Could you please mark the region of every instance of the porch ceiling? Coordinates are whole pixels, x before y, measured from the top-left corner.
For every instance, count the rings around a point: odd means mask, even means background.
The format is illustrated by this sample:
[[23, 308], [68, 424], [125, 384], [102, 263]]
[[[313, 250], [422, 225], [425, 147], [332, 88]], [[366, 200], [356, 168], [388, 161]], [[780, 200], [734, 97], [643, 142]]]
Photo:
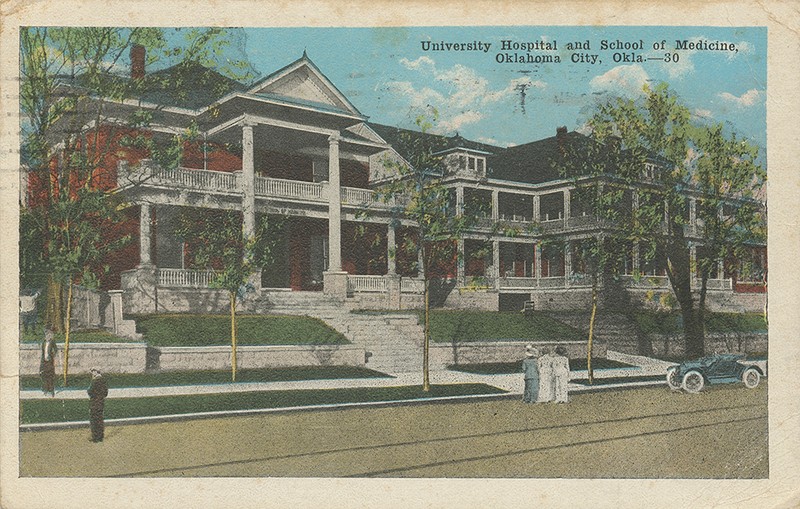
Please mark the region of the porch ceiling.
[[[271, 119], [263, 119], [262, 123], [255, 119], [256, 124], [253, 129], [253, 137], [256, 150], [267, 150], [285, 153], [297, 153], [312, 157], [327, 158], [329, 147], [328, 139], [332, 131], [322, 127], [310, 126], [306, 130], [302, 124], [294, 124], [282, 121], [275, 121], [275, 124], [269, 123]], [[340, 151], [342, 157], [366, 157], [386, 150], [388, 146], [364, 139], [355, 134], [348, 131], [341, 131], [340, 138]], [[239, 123], [233, 123], [208, 137], [208, 141], [234, 144], [241, 143], [242, 137], [242, 131]]]

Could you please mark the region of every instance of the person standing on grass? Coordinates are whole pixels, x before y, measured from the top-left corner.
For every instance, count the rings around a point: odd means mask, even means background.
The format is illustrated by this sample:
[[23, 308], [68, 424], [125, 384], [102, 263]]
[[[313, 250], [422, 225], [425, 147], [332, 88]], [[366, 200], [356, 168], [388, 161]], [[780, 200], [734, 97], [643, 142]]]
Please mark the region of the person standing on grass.
[[550, 402], [554, 400], [553, 377], [553, 357], [549, 348], [545, 348], [543, 354], [537, 359], [537, 363], [539, 374], [539, 389], [537, 402]]
[[564, 347], [560, 346], [556, 348], [556, 354], [553, 358], [554, 399], [558, 403], [564, 403], [568, 402], [568, 386], [570, 370], [569, 365], [569, 358], [566, 356], [567, 352]]
[[42, 389], [44, 393], [54, 396], [55, 364], [55, 360], [57, 353], [57, 348], [54, 339], [53, 330], [47, 329], [44, 335], [44, 342], [42, 343], [39, 374], [42, 380]]
[[108, 393], [108, 389], [106, 381], [101, 372], [97, 368], [92, 368], [91, 371], [92, 378], [90, 386], [87, 392], [90, 398], [90, 412], [91, 442], [99, 442], [103, 441], [104, 435], [104, 403]]
[[524, 390], [523, 401], [526, 403], [534, 403], [538, 402], [539, 390], [539, 383], [538, 352], [531, 343], [526, 346], [526, 358], [522, 363], [522, 370], [524, 374]]

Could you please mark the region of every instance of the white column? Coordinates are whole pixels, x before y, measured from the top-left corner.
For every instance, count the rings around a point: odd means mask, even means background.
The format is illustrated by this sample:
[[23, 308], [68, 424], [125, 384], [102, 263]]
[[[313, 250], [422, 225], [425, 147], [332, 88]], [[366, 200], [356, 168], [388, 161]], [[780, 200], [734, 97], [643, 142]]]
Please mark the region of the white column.
[[564, 248], [564, 272], [565, 278], [568, 285], [572, 272], [572, 259], [571, 242], [567, 241]]
[[497, 240], [492, 241], [493, 267], [494, 265], [494, 277], [496, 278], [495, 285], [499, 284], [498, 280], [501, 276], [500, 271], [500, 242]]
[[459, 215], [463, 215], [464, 211], [464, 188], [460, 186], [455, 188], [456, 192], [456, 213]]
[[632, 247], [632, 270], [634, 274], [638, 274], [641, 272], [640, 257], [640, 247], [638, 243], [635, 243]]
[[534, 275], [536, 279], [540, 279], [542, 276], [542, 249], [540, 243], [536, 243], [535, 247], [534, 262]]
[[697, 234], [697, 200], [694, 198], [689, 198], [689, 229], [692, 234]]
[[691, 245], [689, 249], [690, 265], [690, 279], [691, 287], [695, 287], [697, 279], [696, 275], [697, 273], [697, 249], [695, 245]]
[[495, 220], [499, 219], [499, 190], [492, 190], [492, 219]]
[[387, 275], [396, 275], [396, 233], [395, 228], [391, 223], [387, 227]]
[[569, 189], [563, 191], [564, 196], [563, 203], [564, 206], [563, 217], [566, 225], [570, 217], [571, 205], [571, 194]]
[[242, 194], [243, 234], [245, 238], [252, 238], [255, 234], [255, 182], [254, 159], [253, 132], [254, 124], [246, 120], [242, 125]]
[[425, 269], [423, 261], [423, 254], [422, 249], [420, 244], [417, 248], [417, 262], [418, 274], [418, 278], [425, 278]]
[[540, 209], [541, 211], [540, 200], [540, 195], [533, 195], [533, 209], [532, 216], [534, 222], [540, 222], [541, 214]]
[[152, 265], [151, 252], [151, 211], [149, 203], [140, 203], [140, 261], [139, 266], [148, 266]]
[[329, 144], [328, 176], [329, 180], [329, 272], [340, 272], [342, 269], [341, 252], [341, 191], [340, 176], [339, 143], [340, 138], [338, 134], [333, 134], [328, 138]]
[[463, 285], [465, 282], [465, 242], [463, 238], [459, 238], [457, 241], [457, 281], [459, 285]]

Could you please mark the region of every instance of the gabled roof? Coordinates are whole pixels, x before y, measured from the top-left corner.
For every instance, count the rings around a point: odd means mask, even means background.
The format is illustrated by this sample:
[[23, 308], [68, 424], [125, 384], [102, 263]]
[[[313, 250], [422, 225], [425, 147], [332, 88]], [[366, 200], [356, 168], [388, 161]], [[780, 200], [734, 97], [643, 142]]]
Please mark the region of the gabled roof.
[[267, 76], [247, 89], [247, 93], [251, 94], [284, 99], [302, 104], [318, 106], [322, 109], [332, 109], [363, 117], [364, 116], [336, 87], [319, 69], [308, 57], [304, 50], [302, 57], [279, 70]]
[[503, 148], [469, 140], [457, 134], [453, 136], [445, 136], [400, 128], [374, 123], [368, 123], [369, 127], [395, 149], [400, 155], [408, 160], [412, 157], [411, 152], [418, 142], [423, 142], [434, 153], [440, 153], [460, 149], [491, 154], [495, 154], [504, 150]]
[[490, 168], [490, 176], [497, 179], [536, 184], [565, 178], [560, 173], [554, 162], [567, 151], [573, 153], [590, 143], [590, 138], [577, 132], [572, 131], [532, 142], [507, 148], [498, 154]]
[[196, 62], [186, 62], [147, 74], [144, 80], [149, 80], [149, 86], [141, 98], [146, 101], [166, 106], [173, 106], [190, 109], [198, 109], [208, 105], [224, 96], [233, 92], [242, 92], [247, 88], [244, 84], [223, 75]]

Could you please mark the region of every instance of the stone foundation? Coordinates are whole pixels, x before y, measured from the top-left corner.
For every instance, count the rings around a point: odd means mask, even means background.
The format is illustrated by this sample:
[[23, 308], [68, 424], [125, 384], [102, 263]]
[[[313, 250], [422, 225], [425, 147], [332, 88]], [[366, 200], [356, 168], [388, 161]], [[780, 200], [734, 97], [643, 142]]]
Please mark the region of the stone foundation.
[[[69, 353], [69, 374], [79, 374], [88, 373], [91, 368], [97, 368], [104, 372], [111, 373], [140, 373], [145, 371], [146, 365], [147, 346], [143, 343], [71, 343]], [[37, 375], [39, 372], [41, 345], [37, 343], [21, 343], [19, 355], [20, 363], [20, 375]], [[55, 364], [56, 376], [63, 373], [64, 343], [57, 343], [58, 353]]]
[[[365, 363], [364, 349], [353, 345], [298, 345], [276, 346], [241, 346], [237, 348], [237, 362], [239, 369], [278, 367], [345, 365], [363, 367]], [[213, 346], [211, 347], [161, 347], [151, 352], [147, 369], [166, 371], [193, 370], [222, 370], [231, 368], [231, 346]]]
[[[727, 333], [725, 334], [707, 334], [705, 340], [705, 354], [722, 353], [764, 353], [768, 351], [768, 333]], [[654, 355], [667, 357], [674, 356], [682, 356], [684, 352], [684, 338], [682, 334], [668, 335], [651, 334], [646, 337], [652, 344]]]
[[[529, 341], [507, 341], [503, 342], [467, 342], [451, 344], [432, 343], [430, 349], [431, 367], [438, 369], [454, 364], [475, 364], [509, 362], [519, 361], [525, 358], [525, 348]], [[556, 346], [562, 346], [567, 349], [567, 357], [572, 358], [586, 358], [587, 348], [586, 342], [580, 341], [572, 341], [570, 342], [531, 342], [537, 348], [554, 350]], [[593, 358], [605, 358], [607, 352], [606, 343], [596, 342], [593, 346]]]

